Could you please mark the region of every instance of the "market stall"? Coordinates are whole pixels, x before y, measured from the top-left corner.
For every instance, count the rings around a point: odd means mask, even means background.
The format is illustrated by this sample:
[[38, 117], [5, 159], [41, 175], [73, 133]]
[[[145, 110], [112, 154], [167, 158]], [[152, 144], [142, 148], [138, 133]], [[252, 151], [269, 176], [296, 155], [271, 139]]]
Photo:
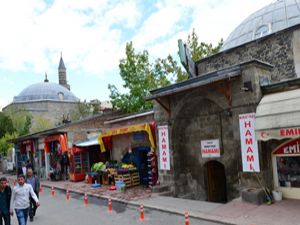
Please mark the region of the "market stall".
[[146, 186], [151, 186], [156, 184], [157, 178], [157, 159], [155, 153], [155, 132], [155, 125], [153, 121], [152, 123], [147, 123], [127, 126], [109, 130], [104, 132], [99, 135], [98, 141], [100, 145], [101, 152], [111, 151], [110, 163], [106, 163], [106, 167], [109, 179], [114, 182], [118, 182], [121, 181], [125, 183], [127, 188], [130, 187], [142, 184]]
[[46, 157], [46, 168], [48, 176], [51, 180], [60, 180], [62, 179], [64, 174], [65, 174], [69, 171], [64, 171], [65, 165], [62, 165], [63, 161], [62, 160], [63, 153], [67, 155], [67, 139], [65, 134], [55, 134], [57, 135], [52, 135], [45, 138], [44, 143], [44, 149]]

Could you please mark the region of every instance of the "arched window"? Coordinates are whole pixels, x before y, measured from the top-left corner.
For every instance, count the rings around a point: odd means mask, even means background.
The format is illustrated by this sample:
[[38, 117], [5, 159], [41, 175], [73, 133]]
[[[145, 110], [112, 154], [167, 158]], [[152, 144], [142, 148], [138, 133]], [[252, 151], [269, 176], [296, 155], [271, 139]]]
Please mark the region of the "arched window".
[[254, 34], [254, 39], [257, 39], [266, 35], [270, 33], [270, 26], [265, 24], [266, 25], [263, 25], [257, 28]]
[[64, 100], [64, 93], [60, 92], [59, 91], [58, 96], [59, 100]]

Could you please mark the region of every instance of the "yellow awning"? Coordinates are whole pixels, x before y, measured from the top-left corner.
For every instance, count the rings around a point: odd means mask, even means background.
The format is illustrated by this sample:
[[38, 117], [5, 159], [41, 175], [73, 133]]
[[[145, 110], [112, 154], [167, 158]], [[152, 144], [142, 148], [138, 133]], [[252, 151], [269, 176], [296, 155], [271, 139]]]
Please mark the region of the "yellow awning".
[[144, 131], [148, 133], [150, 143], [152, 148], [155, 148], [155, 144], [153, 136], [151, 130], [150, 126], [148, 123], [144, 123], [144, 124], [133, 125], [119, 128], [108, 130], [101, 133], [100, 134], [98, 138], [98, 142], [100, 146], [101, 152], [105, 152], [106, 151], [105, 146], [103, 140], [103, 138], [111, 136], [113, 136], [130, 133], [135, 132]]

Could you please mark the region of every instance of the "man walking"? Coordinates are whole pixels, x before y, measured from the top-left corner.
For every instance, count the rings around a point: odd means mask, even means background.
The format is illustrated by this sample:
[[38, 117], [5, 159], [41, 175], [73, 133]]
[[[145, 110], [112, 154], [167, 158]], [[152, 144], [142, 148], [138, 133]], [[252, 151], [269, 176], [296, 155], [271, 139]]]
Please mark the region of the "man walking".
[[15, 210], [19, 225], [26, 225], [27, 223], [28, 214], [29, 208], [29, 200], [30, 194], [36, 203], [37, 207], [40, 205], [39, 201], [36, 195], [33, 190], [32, 186], [30, 184], [26, 184], [25, 181], [25, 176], [21, 173], [18, 177], [18, 185], [13, 188], [11, 200], [10, 205], [10, 214], [13, 215], [13, 209], [16, 209]]
[[3, 219], [5, 225], [10, 225], [10, 216], [9, 211], [10, 207], [11, 191], [10, 185], [9, 187], [7, 184], [7, 178], [5, 177], [1, 177], [0, 180], [0, 225], [3, 225]]
[[[37, 197], [39, 197], [39, 192], [40, 184], [39, 180], [37, 176], [33, 174], [33, 172], [32, 168], [28, 168], [27, 171], [26, 183], [31, 185]], [[36, 213], [37, 206], [36, 203], [32, 197], [30, 196], [29, 216], [31, 222], [32, 222], [34, 217]]]

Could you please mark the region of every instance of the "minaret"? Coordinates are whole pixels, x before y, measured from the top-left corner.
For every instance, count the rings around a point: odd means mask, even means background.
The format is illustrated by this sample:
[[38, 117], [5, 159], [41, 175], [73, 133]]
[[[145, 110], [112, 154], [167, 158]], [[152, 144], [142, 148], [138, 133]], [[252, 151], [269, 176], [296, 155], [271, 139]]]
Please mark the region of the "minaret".
[[69, 90], [70, 90], [70, 86], [71, 85], [67, 84], [66, 73], [66, 68], [64, 64], [63, 57], [62, 59], [62, 54], [61, 52], [61, 56], [58, 69], [59, 80], [59, 84], [65, 87]]

